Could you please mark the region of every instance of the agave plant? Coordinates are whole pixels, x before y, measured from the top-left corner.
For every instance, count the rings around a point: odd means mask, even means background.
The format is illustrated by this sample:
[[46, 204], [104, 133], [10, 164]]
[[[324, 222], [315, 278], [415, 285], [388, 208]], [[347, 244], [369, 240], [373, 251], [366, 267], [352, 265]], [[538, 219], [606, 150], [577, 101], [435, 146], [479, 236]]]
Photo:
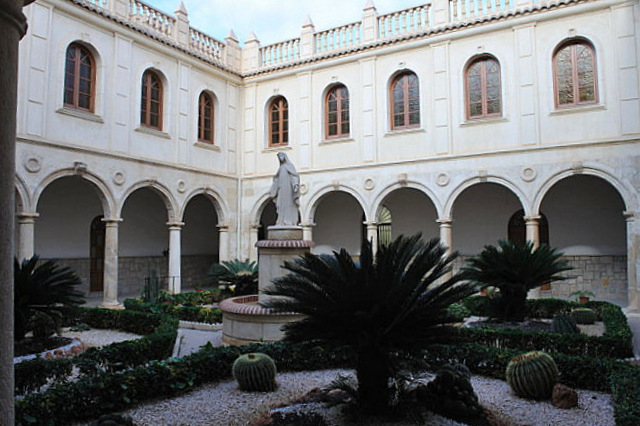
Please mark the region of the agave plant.
[[61, 267], [53, 260], [39, 262], [39, 256], [35, 255], [29, 259], [25, 259], [20, 263], [14, 259], [14, 340], [21, 340], [29, 330], [28, 322], [37, 310], [54, 318], [60, 316], [56, 308], [60, 306], [77, 306], [85, 302], [83, 294], [75, 288], [81, 284], [81, 279], [69, 267]]
[[230, 261], [223, 261], [220, 263], [212, 265], [209, 271], [209, 278], [213, 281], [225, 285], [227, 288], [232, 287], [236, 295], [249, 295], [258, 293], [258, 269], [255, 261], [250, 262], [249, 259], [242, 260], [237, 259]]
[[562, 253], [545, 245], [534, 249], [533, 244], [530, 240], [524, 244], [502, 240], [498, 242], [499, 247], [489, 245], [478, 255], [468, 260], [468, 265], [462, 269], [463, 276], [467, 279], [476, 282], [482, 287], [492, 286], [499, 290], [490, 301], [489, 308], [491, 317], [502, 320], [521, 320], [526, 314], [526, 299], [528, 291], [547, 283], [567, 279], [561, 273], [571, 269], [568, 264], [560, 259]]
[[283, 265], [290, 273], [275, 280], [265, 293], [274, 297], [264, 302], [264, 306], [281, 311], [297, 312], [306, 315], [304, 319], [284, 326], [285, 340], [296, 342], [314, 340], [329, 344], [352, 346], [357, 356], [358, 403], [365, 412], [376, 414], [387, 412], [391, 407], [391, 389], [388, 382], [395, 376], [391, 353], [398, 349], [421, 346], [446, 336], [447, 307], [476, 291], [471, 283], [461, 283], [459, 275], [449, 275], [455, 255], [447, 255], [444, 247], [435, 239], [425, 242], [419, 234], [412, 237], [400, 237], [388, 245], [380, 248], [374, 258], [371, 245], [368, 241], [362, 245], [359, 265], [354, 262], [350, 254], [344, 249], [331, 255], [306, 254]]

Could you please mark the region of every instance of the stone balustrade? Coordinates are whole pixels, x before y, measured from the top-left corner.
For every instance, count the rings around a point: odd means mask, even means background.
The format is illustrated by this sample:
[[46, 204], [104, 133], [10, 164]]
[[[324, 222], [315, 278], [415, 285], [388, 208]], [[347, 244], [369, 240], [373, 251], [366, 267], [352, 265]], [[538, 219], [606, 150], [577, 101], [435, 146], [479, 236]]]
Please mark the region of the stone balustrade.
[[251, 74], [274, 68], [293, 64], [300, 61], [342, 53], [376, 43], [428, 32], [435, 28], [478, 19], [487, 16], [513, 13], [518, 10], [539, 9], [557, 4], [576, 3], [584, 0], [437, 0], [418, 6], [378, 16], [372, 1], [364, 7], [362, 20], [338, 27], [316, 32], [310, 20], [303, 24], [300, 37], [264, 46], [252, 35], [245, 43], [245, 47], [240, 49], [236, 40], [233, 46], [229, 46], [229, 37], [223, 42], [189, 26], [187, 13], [182, 4], [172, 17], [139, 0], [70, 0], [109, 11], [150, 33], [170, 39], [196, 56], [241, 74]]

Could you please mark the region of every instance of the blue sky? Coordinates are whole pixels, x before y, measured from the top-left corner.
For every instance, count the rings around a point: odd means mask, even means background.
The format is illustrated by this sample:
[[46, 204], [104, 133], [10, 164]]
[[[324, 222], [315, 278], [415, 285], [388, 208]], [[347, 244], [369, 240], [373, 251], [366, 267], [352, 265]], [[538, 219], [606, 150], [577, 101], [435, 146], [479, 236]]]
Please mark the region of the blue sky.
[[[319, 31], [361, 20], [363, 8], [367, 0], [183, 0], [188, 13], [190, 25], [223, 42], [232, 28], [242, 45], [252, 31], [256, 34], [262, 45], [270, 44], [298, 37], [305, 18], [309, 15], [317, 31]], [[379, 14], [383, 14], [427, 3], [427, 0], [372, 0]], [[142, 0], [170, 15], [176, 10], [180, 0]]]

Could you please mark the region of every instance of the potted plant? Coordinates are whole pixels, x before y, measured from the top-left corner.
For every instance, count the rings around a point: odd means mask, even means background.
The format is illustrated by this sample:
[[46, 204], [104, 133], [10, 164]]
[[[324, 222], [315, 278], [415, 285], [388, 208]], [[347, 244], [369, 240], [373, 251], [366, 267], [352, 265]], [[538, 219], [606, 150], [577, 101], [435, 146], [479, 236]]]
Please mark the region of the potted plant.
[[578, 301], [583, 304], [589, 302], [590, 298], [591, 297], [595, 297], [595, 295], [593, 292], [584, 290], [580, 290], [574, 292], [570, 294], [570, 297], [575, 297], [577, 301]]

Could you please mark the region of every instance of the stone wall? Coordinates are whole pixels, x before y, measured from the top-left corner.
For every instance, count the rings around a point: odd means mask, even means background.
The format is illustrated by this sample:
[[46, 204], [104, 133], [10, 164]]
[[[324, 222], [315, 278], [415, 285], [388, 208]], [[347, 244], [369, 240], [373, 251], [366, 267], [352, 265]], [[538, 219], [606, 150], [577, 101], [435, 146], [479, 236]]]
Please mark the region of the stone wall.
[[[563, 258], [573, 269], [562, 274], [570, 278], [564, 281], [557, 281], [551, 284], [551, 289], [546, 291], [540, 291], [540, 297], [551, 297], [565, 299], [569, 299], [570, 294], [580, 290], [593, 292], [596, 296], [591, 299], [602, 301], [608, 301], [624, 307], [628, 304], [627, 293], [627, 256], [575, 256], [563, 256]], [[458, 270], [466, 261], [467, 257], [460, 256], [454, 263], [454, 269]]]
[[[124, 296], [138, 296], [142, 293], [145, 278], [149, 276], [151, 271], [155, 271], [157, 275], [161, 280], [161, 288], [168, 288], [167, 272], [168, 268], [168, 259], [162, 255], [154, 257], [119, 257], [118, 267], [119, 281], [118, 295], [120, 299]], [[182, 257], [181, 265], [182, 285], [183, 291], [192, 290], [198, 287], [203, 287], [207, 284], [206, 280], [208, 269], [213, 263], [218, 261], [218, 255], [191, 255]], [[56, 260], [60, 266], [67, 266], [74, 270], [82, 280], [80, 291], [89, 295], [90, 269], [90, 260], [86, 258], [67, 258]]]

